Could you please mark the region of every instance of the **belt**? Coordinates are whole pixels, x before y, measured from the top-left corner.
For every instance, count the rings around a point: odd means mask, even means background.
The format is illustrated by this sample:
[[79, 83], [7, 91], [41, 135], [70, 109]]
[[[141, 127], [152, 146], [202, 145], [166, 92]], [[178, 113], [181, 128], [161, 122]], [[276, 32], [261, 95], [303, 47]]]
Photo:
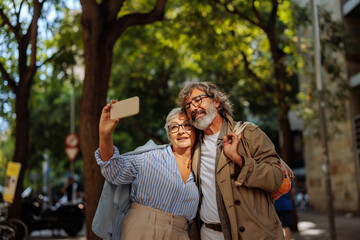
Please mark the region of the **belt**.
[[220, 223], [214, 224], [204, 223], [206, 227], [219, 232], [222, 232], [222, 228]]

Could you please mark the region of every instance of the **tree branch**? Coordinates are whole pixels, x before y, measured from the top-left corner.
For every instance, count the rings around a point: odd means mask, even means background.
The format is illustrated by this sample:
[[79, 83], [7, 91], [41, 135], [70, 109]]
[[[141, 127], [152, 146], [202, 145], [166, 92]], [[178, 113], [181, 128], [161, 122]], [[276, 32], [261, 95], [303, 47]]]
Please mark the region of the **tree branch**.
[[153, 22], [162, 20], [164, 16], [166, 4], [167, 4], [167, 0], [157, 0], [153, 10], [148, 13], [134, 13], [126, 15], [117, 20], [117, 21], [116, 25], [115, 23], [112, 29], [113, 29], [115, 33], [113, 38], [117, 39], [128, 27], [136, 25], [145, 25]]
[[125, 123], [133, 127], [139, 131], [146, 136], [162, 144], [165, 144], [165, 142], [159, 137], [155, 135], [150, 133], [143, 128], [141, 126], [134, 122], [130, 121], [126, 119], [121, 119], [120, 121]]
[[272, 10], [270, 14], [266, 28], [267, 29], [270, 31], [272, 31], [274, 28], [277, 16], [278, 5], [278, 1], [276, 0], [272, 0], [273, 6]]
[[92, 16], [97, 15], [98, 5], [96, 0], [80, 0], [80, 2], [82, 6], [82, 15], [89, 15], [87, 16], [94, 15]]
[[223, 3], [218, 0], [213, 0], [213, 1], [222, 6], [226, 9], [225, 10], [231, 14], [236, 15], [252, 24], [261, 28], [260, 23], [258, 23], [251, 19], [246, 15], [244, 14], [240, 11], [235, 8], [233, 9], [235, 10], [230, 10], [226, 3]]
[[2, 79], [8, 82], [9, 87], [13, 90], [14, 94], [15, 93], [17, 92], [17, 88], [18, 88], [15, 82], [8, 73], [1, 62], [0, 63], [0, 71], [2, 75]]
[[[22, 0], [24, 1], [21, 1], [18, 11], [17, 13], [16, 11], [16, 17], [17, 21], [16, 25], [16, 29], [20, 29], [21, 25], [20, 27], [20, 15], [22, 7], [25, 1], [26, 0]], [[15, 1], [14, 3], [14, 9], [15, 7]]]
[[43, 5], [46, 0], [44, 0], [40, 3], [38, 0], [34, 0], [33, 3], [33, 8], [34, 13], [32, 21], [28, 29], [27, 35], [29, 36], [29, 40], [31, 41], [31, 53], [29, 67], [30, 71], [35, 72], [37, 68], [36, 64], [37, 44], [37, 34], [38, 22], [42, 9]]
[[103, 4], [105, 8], [107, 13], [108, 13], [107, 19], [111, 21], [116, 20], [117, 18], [117, 16], [122, 7], [125, 0], [110, 0], [108, 1], [104, 1]]
[[9, 19], [5, 14], [2, 8], [0, 8], [0, 16], [2, 19], [4, 24], [8, 26], [11, 31], [15, 36], [16, 40], [19, 42], [21, 38], [21, 36], [17, 28], [15, 27], [11, 24]]
[[240, 50], [241, 55], [243, 56], [243, 60], [246, 72], [248, 76], [249, 76], [256, 82], [260, 85], [264, 87], [262, 88], [268, 93], [273, 93], [274, 91], [274, 90], [271, 85], [267, 84], [265, 84], [259, 76], [257, 76], [255, 72], [251, 70], [250, 65], [250, 63], [248, 62], [246, 54], [242, 51]]
[[50, 57], [48, 58], [39, 65], [36, 67], [39, 68], [49, 62], [57, 56], [62, 52], [63, 52], [65, 48], [63, 45], [61, 48]]
[[265, 30], [265, 26], [263, 22], [263, 20], [260, 15], [258, 11], [255, 6], [255, 1], [257, 0], [252, 0], [252, 9], [255, 15], [258, 20], [258, 25], [261, 29]]

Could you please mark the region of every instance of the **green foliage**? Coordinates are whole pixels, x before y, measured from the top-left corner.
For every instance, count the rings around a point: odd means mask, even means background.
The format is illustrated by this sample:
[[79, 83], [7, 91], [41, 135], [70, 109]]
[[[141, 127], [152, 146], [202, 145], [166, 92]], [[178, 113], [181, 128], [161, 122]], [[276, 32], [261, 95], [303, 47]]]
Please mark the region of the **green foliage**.
[[124, 1], [123, 6], [120, 12], [119, 13], [119, 17], [121, 17], [130, 13], [135, 13], [133, 12], [142, 13], [150, 12], [154, 6], [156, 1], [157, 0], [132, 0], [130, 1]]
[[[46, 154], [48, 159], [50, 171], [49, 176], [52, 180], [63, 177], [65, 173], [70, 171], [70, 163], [65, 152], [65, 137], [70, 131], [70, 101], [72, 89], [74, 87], [75, 101], [75, 126], [78, 126], [82, 81], [76, 74], [76, 69], [81, 68], [83, 63], [82, 38], [80, 30], [80, 13], [72, 12], [64, 9], [64, 18], [58, 31], [54, 35], [54, 39], [49, 39], [46, 43], [49, 48], [62, 49], [53, 59], [44, 66], [34, 80], [33, 93], [31, 96], [29, 106], [31, 110], [30, 116], [31, 126], [30, 133], [29, 150], [30, 154], [28, 162], [28, 170], [25, 186], [31, 186], [35, 189], [40, 190], [39, 186], [32, 182], [30, 176], [41, 172], [43, 162]], [[81, 175], [82, 170], [81, 152], [79, 152], [75, 160], [76, 163], [81, 165], [77, 167]]]
[[[274, 66], [268, 37], [262, 28], [257, 25], [258, 21], [250, 1], [227, 1], [226, 7], [215, 2], [223, 3], [225, 1], [198, 1], [198, 5], [194, 5], [194, 1], [188, 3], [189, 14], [184, 14], [178, 18], [177, 22], [185, 22], [185, 28], [177, 29], [178, 33], [187, 35], [189, 39], [189, 50], [201, 57], [192, 59], [202, 71], [196, 77], [200, 80], [212, 81], [216, 83], [228, 93], [234, 105], [235, 113], [239, 119], [243, 118], [243, 111], [248, 104], [252, 113], [258, 115], [267, 115], [269, 109], [274, 108], [278, 102], [275, 90], [278, 86], [274, 74]], [[279, 41], [279, 46], [286, 54], [284, 59], [286, 76], [285, 83], [286, 104], [291, 105], [296, 101], [297, 83], [296, 67], [299, 57], [297, 45], [294, 41], [295, 33], [291, 20], [292, 12], [287, 11], [292, 1], [282, 1], [278, 10], [278, 16], [275, 26], [275, 38]], [[256, 1], [255, 6], [260, 17], [265, 21], [269, 18], [271, 10], [270, 1]], [[230, 10], [240, 14], [229, 14]]]
[[[122, 36], [115, 48], [112, 74], [108, 96], [112, 98], [123, 99], [136, 95], [140, 97], [140, 114], [131, 118], [120, 121], [114, 140], [115, 144], [120, 147], [121, 152], [132, 150], [136, 146], [145, 143], [150, 137], [160, 143], [168, 142], [165, 132], [163, 128], [167, 114], [173, 108], [177, 106], [176, 102], [179, 92], [186, 82], [197, 80], [216, 81], [218, 77], [214, 73], [222, 77], [222, 66], [219, 59], [222, 55], [214, 49], [214, 45], [220, 42], [218, 38], [212, 34], [204, 34], [209, 24], [207, 19], [203, 18], [199, 19], [191, 14], [206, 15], [210, 9], [203, 5], [194, 5], [186, 2], [180, 5], [169, 3], [165, 21], [141, 27], [135, 27], [127, 30]], [[227, 84], [231, 81], [226, 76], [226, 81], [217, 83], [228, 92], [234, 92], [234, 88]], [[235, 93], [232, 100], [237, 103], [241, 100]], [[237, 112], [241, 113], [242, 109], [235, 104]], [[194, 11], [199, 7], [200, 11]]]
[[14, 151], [14, 140], [15, 139], [11, 138], [11, 135], [9, 131], [5, 133], [4, 132], [1, 136], [0, 134], [0, 185], [4, 185], [5, 181], [6, 171], [7, 165], [12, 159]]
[[[273, 92], [265, 91], [265, 85], [275, 86], [272, 61], [268, 41], [263, 31], [247, 21], [242, 20], [201, 1], [185, 1], [181, 5], [169, 4], [166, 16], [166, 21], [144, 27], [140, 27], [127, 30], [120, 40], [115, 50], [114, 63], [109, 93], [109, 97], [121, 99], [135, 95], [139, 95], [141, 100], [141, 111], [139, 116], [134, 117], [130, 120], [149, 130], [151, 134], [157, 135], [162, 127], [166, 115], [175, 103], [178, 92], [185, 82], [197, 80], [214, 82], [228, 94], [233, 104], [235, 117], [239, 119], [244, 119], [244, 111], [250, 104], [250, 110], [257, 115], [274, 116], [268, 109], [274, 108], [276, 101]], [[296, 45], [293, 39], [295, 34], [291, 24], [291, 15], [288, 11], [289, 1], [285, 1], [279, 11], [279, 20], [277, 26], [281, 45], [287, 54], [286, 59], [288, 102], [296, 102], [295, 96], [298, 90], [297, 83], [296, 67], [298, 55]], [[143, 142], [147, 139], [139, 133], [139, 129], [131, 133], [127, 124], [123, 129], [120, 121], [117, 140], [120, 146], [133, 146], [130, 135]], [[232, 4], [243, 11], [251, 19], [255, 18], [247, 1], [233, 1]], [[262, 17], [267, 18], [271, 9], [269, 3], [263, 2], [258, 2]], [[256, 81], [245, 72], [244, 57], [250, 64], [250, 68], [262, 81]], [[154, 119], [158, 120], [156, 124], [152, 123]], [[162, 139], [166, 139], [161, 131]]]
[[[180, 89], [189, 81], [207, 81], [214, 82], [228, 94], [233, 105], [235, 118], [244, 121], [247, 114], [254, 116], [262, 127], [272, 138], [276, 138], [277, 125], [276, 121], [278, 100], [274, 93], [276, 82], [269, 42], [265, 32], [253, 23], [257, 18], [252, 8], [251, 1], [239, 0], [226, 2], [229, 10], [239, 10], [246, 18], [241, 18], [216, 4], [226, 1], [193, 1], [178, 2], [170, 1], [167, 6], [166, 16], [164, 21], [144, 26], [138, 26], [127, 29], [115, 46], [112, 70], [108, 94], [109, 99], [121, 100], [136, 95], [140, 97], [140, 114], [120, 121], [114, 136], [114, 142], [121, 152], [131, 151], [151, 138], [160, 143], [168, 142], [163, 126], [168, 112], [175, 106]], [[64, 152], [64, 139], [70, 129], [70, 89], [75, 86], [76, 112], [79, 112], [82, 83], [76, 73], [79, 66], [83, 66], [84, 53], [80, 22], [80, 15], [50, 1], [41, 17], [46, 18], [55, 8], [56, 16], [52, 21], [43, 21], [40, 30], [38, 65], [43, 64], [36, 75], [29, 104], [31, 112], [31, 122], [28, 169], [25, 185], [40, 189], [36, 182], [30, 180], [35, 173], [40, 173], [45, 152], [48, 154], [51, 171], [50, 178], [56, 179], [64, 175], [70, 164]], [[311, 64], [312, 50], [310, 44], [313, 39], [300, 37], [299, 29], [305, 31], [311, 22], [309, 9], [297, 6], [293, 1], [286, 0], [279, 3], [275, 28], [279, 47], [284, 53], [286, 105], [293, 106], [299, 101], [306, 124], [316, 124], [317, 115], [316, 104], [317, 98], [313, 79], [309, 79], [308, 85], [298, 94], [298, 83], [299, 69], [306, 71], [307, 62]], [[340, 120], [346, 91], [346, 82], [335, 56], [331, 54], [344, 45], [341, 25], [330, 20], [328, 13], [322, 12], [321, 25], [322, 33], [323, 59], [329, 81], [334, 84], [337, 91], [329, 91], [326, 96], [332, 113], [329, 118], [335, 121]], [[16, 61], [17, 55], [14, 37], [5, 26], [0, 31], [0, 60], [14, 79], [18, 80]], [[6, 82], [0, 85], [0, 117], [8, 121], [14, 130], [14, 96]], [[143, 9], [148, 12], [156, 1], [139, 1], [126, 1], [119, 18], [128, 13]], [[8, 139], [0, 143], [0, 164], [1, 169], [12, 156], [15, 141], [10, 134]], [[255, 6], [261, 19], [268, 19], [271, 11], [271, 1], [255, 1]], [[6, 13], [12, 13], [11, 1], [2, 1], [2, 7]], [[76, 168], [81, 168], [81, 153], [75, 161]], [[45, 62], [54, 52], [59, 52], [51, 61]], [[75, 119], [78, 126], [78, 113]]]
[[132, 150], [136, 146], [146, 142], [150, 137], [160, 143], [168, 142], [163, 127], [167, 113], [174, 107], [176, 107], [176, 99], [180, 88], [179, 84], [186, 80], [186, 76], [193, 70], [186, 66], [182, 66], [181, 57], [176, 50], [179, 45], [176, 41], [170, 42], [166, 30], [169, 26], [158, 24], [154, 24], [143, 27], [135, 27], [127, 30], [124, 34], [115, 48], [114, 59], [112, 74], [108, 96], [114, 98], [121, 100], [136, 95], [140, 97], [140, 111], [139, 115], [120, 121], [118, 129], [119, 134], [115, 139], [115, 143], [122, 148], [122, 151]]
[[[30, 115], [29, 152], [24, 182], [24, 187], [31, 186], [40, 192], [41, 177], [43, 159], [45, 151], [49, 158], [50, 178], [55, 179], [63, 176], [71, 167], [64, 150], [64, 138], [70, 131], [69, 123], [70, 119], [70, 87], [75, 86], [76, 109], [79, 110], [79, 101], [81, 93], [81, 83], [73, 73], [74, 65], [82, 63], [82, 38], [80, 30], [80, 12], [68, 11], [60, 1], [48, 1], [44, 6], [39, 26], [39, 39], [37, 45], [38, 50], [37, 65], [39, 66], [38, 71], [33, 81], [32, 92], [29, 102]], [[0, 44], [1, 60], [7, 68], [8, 73], [18, 82], [17, 69], [17, 46], [12, 35], [6, 28], [0, 28], [0, 38], [6, 39]], [[0, 99], [1, 117], [10, 123], [10, 129], [15, 129], [15, 120], [14, 107], [15, 97], [6, 83], [0, 85]], [[7, 161], [11, 160], [14, 149], [14, 138], [10, 134], [5, 142], [1, 142], [0, 159], [1, 166]], [[3, 4], [7, 14], [14, 14], [11, 8], [6, 9], [13, 4]], [[80, 152], [76, 159], [76, 165], [82, 164]], [[31, 181], [36, 174], [38, 178], [38, 182]], [[29, 15], [23, 14], [25, 21]], [[28, 22], [24, 21], [22, 26], [25, 27]], [[31, 3], [27, 6], [31, 10]]]
[[[37, 93], [33, 94], [30, 102], [31, 112], [30, 146], [30, 150], [31, 154], [27, 165], [31, 168], [41, 165], [44, 153], [44, 152], [48, 152], [49, 158], [56, 163], [60, 162], [67, 159], [64, 149], [65, 149], [64, 140], [66, 136], [70, 131], [70, 84], [64, 85], [56, 78], [54, 77], [45, 82], [41, 81], [36, 85]], [[79, 110], [80, 89], [77, 89], [76, 94], [76, 109]]]

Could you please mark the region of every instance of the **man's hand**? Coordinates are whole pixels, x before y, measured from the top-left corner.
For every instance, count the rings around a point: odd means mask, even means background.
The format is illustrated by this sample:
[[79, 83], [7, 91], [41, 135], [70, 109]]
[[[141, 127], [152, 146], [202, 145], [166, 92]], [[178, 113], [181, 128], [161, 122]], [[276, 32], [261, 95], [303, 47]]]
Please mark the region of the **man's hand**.
[[238, 148], [240, 141], [241, 137], [241, 133], [240, 135], [236, 135], [233, 131], [223, 138], [223, 147], [225, 155], [229, 158], [235, 163], [241, 167], [239, 168], [243, 167], [243, 163], [242, 158], [238, 153]]

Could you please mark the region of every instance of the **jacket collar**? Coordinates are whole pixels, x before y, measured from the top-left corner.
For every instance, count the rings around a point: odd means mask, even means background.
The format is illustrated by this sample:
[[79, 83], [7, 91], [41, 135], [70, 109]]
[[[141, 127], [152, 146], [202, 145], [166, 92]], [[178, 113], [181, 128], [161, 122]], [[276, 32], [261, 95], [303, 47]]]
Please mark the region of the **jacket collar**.
[[216, 164], [216, 171], [217, 173], [226, 165], [230, 162], [232, 161], [226, 157], [223, 150], [223, 137], [227, 135], [229, 133], [233, 131], [234, 125], [234, 121], [232, 117], [230, 115], [226, 114], [225, 114], [222, 128], [221, 129], [218, 140], [217, 145], [218, 150], [217, 153], [220, 156], [217, 156], [218, 161]]

